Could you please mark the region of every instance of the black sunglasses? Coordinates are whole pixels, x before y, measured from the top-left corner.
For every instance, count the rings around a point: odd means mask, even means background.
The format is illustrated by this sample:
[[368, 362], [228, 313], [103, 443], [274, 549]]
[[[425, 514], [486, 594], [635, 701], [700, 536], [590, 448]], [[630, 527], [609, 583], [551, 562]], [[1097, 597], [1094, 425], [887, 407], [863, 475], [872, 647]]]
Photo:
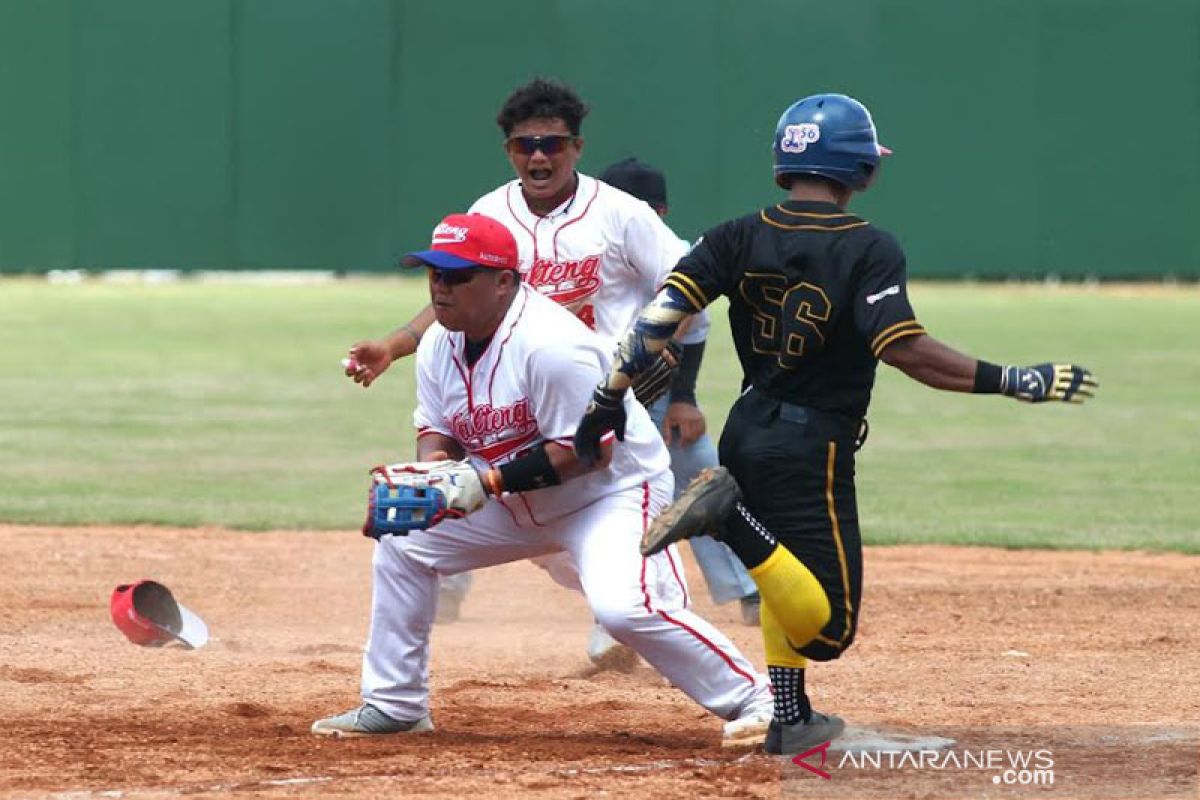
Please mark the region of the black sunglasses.
[[481, 268], [473, 267], [455, 269], [441, 269], [434, 267], [428, 267], [429, 275], [431, 280], [439, 282], [446, 286], [455, 286], [465, 284], [472, 281]]
[[553, 156], [563, 151], [569, 142], [575, 141], [576, 137], [571, 135], [552, 134], [554, 135], [544, 135], [514, 136], [507, 139], [505, 143], [506, 148], [510, 153], [531, 156], [540, 149], [547, 156]]

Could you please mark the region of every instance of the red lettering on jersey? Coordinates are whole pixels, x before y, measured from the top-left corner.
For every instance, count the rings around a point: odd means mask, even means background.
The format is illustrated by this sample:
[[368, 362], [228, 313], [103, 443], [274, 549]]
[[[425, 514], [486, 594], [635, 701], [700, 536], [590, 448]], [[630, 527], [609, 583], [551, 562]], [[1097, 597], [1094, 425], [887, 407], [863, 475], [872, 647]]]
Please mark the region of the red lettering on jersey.
[[476, 405], [471, 409], [465, 409], [451, 417], [450, 426], [455, 438], [473, 452], [485, 450], [494, 455], [506, 450], [503, 443], [512, 442], [513, 446], [519, 447], [528, 444], [529, 436], [537, 433], [537, 422], [530, 408], [528, 399], [523, 398], [508, 406], [495, 407], [487, 404]]
[[601, 255], [593, 255], [579, 260], [559, 262], [541, 258], [535, 260], [526, 276], [526, 280], [538, 291], [563, 305], [569, 305], [595, 293], [600, 287], [599, 267]]

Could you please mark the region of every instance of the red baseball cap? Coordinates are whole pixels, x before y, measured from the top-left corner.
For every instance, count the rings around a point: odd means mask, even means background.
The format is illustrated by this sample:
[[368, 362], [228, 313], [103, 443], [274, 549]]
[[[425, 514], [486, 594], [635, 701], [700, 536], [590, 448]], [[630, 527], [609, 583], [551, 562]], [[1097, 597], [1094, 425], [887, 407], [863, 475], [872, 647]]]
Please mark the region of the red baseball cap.
[[207, 626], [199, 616], [176, 601], [168, 588], [152, 580], [143, 580], [133, 584], [119, 585], [112, 593], [110, 608], [113, 621], [131, 642], [139, 645], [156, 647], [177, 640], [193, 650], [207, 643], [209, 636]]
[[448, 270], [480, 267], [503, 270], [516, 270], [519, 264], [517, 244], [511, 232], [499, 221], [481, 214], [453, 214], [446, 217], [434, 229], [430, 249], [406, 254], [402, 260], [402, 264], [409, 267], [428, 266]]

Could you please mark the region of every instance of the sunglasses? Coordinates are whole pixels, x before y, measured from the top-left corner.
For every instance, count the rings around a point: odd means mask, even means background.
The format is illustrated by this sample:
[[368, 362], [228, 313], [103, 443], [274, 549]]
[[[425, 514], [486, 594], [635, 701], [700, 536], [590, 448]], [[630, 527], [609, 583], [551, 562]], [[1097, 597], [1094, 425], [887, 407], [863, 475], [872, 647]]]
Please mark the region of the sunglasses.
[[431, 280], [441, 283], [446, 286], [454, 286], [466, 284], [473, 280], [480, 270], [476, 267], [448, 270], [432, 267], [428, 268]]
[[568, 143], [575, 141], [577, 137], [569, 135], [555, 134], [551, 135], [543, 135], [515, 136], [508, 138], [505, 142], [505, 146], [510, 154], [517, 155], [531, 156], [540, 149], [546, 156], [554, 156], [566, 149]]

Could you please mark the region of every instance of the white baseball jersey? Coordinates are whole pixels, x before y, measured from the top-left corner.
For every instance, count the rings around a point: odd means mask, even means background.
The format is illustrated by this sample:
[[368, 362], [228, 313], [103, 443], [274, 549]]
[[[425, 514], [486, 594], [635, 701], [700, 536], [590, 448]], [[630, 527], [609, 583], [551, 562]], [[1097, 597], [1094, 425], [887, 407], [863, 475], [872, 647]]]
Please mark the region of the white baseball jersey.
[[[429, 714], [429, 637], [436, 606], [438, 577], [516, 560], [561, 554], [572, 565], [594, 618], [616, 639], [632, 647], [672, 683], [710, 711], [726, 719], [766, 713], [771, 706], [769, 682], [723, 634], [688, 608], [687, 585], [674, 547], [645, 559], [637, 546], [651, 520], [670, 502], [672, 483], [667, 450], [642, 405], [628, 397], [626, 439], [615, 446], [611, 465], [549, 488], [489, 499], [482, 508], [460, 519], [446, 519], [427, 530], [383, 538], [374, 550], [371, 630], [363, 659], [362, 693], [364, 700], [397, 720], [417, 720]], [[418, 401], [415, 419], [420, 434], [435, 431], [460, 441], [477, 468], [503, 463], [548, 440], [569, 446], [592, 389], [609, 369], [608, 344], [562, 307], [523, 283], [499, 327], [474, 366], [465, 363], [465, 336], [435, 324], [422, 339], [417, 353]]]
[[[517, 242], [520, 268], [524, 282], [577, 315], [585, 324], [603, 338], [606, 355], [614, 353], [619, 340], [632, 325], [641, 309], [650, 303], [667, 275], [692, 246], [675, 235], [647, 203], [590, 176], [579, 174], [576, 194], [545, 216], [530, 211], [518, 179], [509, 182], [476, 200], [469, 212], [482, 213], [505, 224]], [[561, 578], [572, 569], [561, 553], [534, 560], [568, 589], [574, 584]], [[700, 313], [680, 341], [688, 345], [704, 341], [708, 331], [707, 311]]]
[[513, 180], [478, 199], [468, 211], [495, 218], [509, 228], [518, 243], [521, 272], [525, 281], [539, 292], [573, 311], [584, 323], [605, 339], [607, 352], [614, 352], [618, 340], [636, 319], [638, 312], [652, 300], [663, 281], [691, 246], [679, 238], [645, 202], [590, 176], [578, 174], [578, 188], [572, 197], [544, 217], [531, 212], [522, 193], [519, 180]]
[[[546, 440], [571, 448], [574, 434], [593, 390], [608, 372], [611, 358], [608, 343], [587, 329], [568, 311], [523, 283], [485, 352], [469, 367], [465, 355], [465, 334], [449, 332], [436, 322], [422, 339], [417, 354], [417, 407], [413, 417], [420, 435], [436, 431], [461, 443], [476, 467], [483, 470], [513, 460]], [[628, 418], [625, 441], [616, 446], [610, 468], [589, 473], [559, 486], [488, 501], [503, 503], [522, 525], [538, 525], [574, 511], [600, 498], [636, 486], [669, 470], [669, 454], [645, 410], [630, 395], [625, 399]]]

